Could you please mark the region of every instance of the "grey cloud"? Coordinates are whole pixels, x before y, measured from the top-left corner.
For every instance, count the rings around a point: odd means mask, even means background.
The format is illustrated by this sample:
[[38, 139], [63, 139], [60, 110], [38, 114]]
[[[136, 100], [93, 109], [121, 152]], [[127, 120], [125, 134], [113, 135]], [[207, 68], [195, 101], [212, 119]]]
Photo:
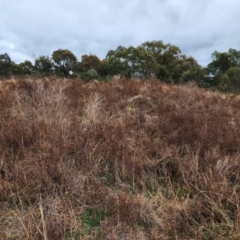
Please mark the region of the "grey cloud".
[[46, 55], [50, 56], [53, 51], [60, 48], [70, 50], [80, 59], [83, 54], [95, 54], [101, 58], [104, 58], [108, 50], [113, 49], [120, 45], [127, 46], [131, 45], [136, 46], [146, 41], [157, 40], [161, 40], [165, 43], [171, 43], [180, 47], [183, 53], [194, 57], [198, 60], [200, 64], [205, 65], [211, 60], [211, 54], [214, 50], [227, 51], [230, 47], [235, 48], [239, 48], [240, 34], [238, 22], [240, 17], [240, 2], [236, 0], [223, 1], [221, 0], [203, 0], [199, 1], [185, 0], [147, 0], [149, 1], [137, 0], [128, 1], [118, 0], [114, 1], [110, 0], [90, 0], [86, 1], [70, 0], [63, 0], [59, 1], [55, 0], [42, 1], [38, 0], [33, 1], [27, 0], [13, 0], [9, 1], [1, 1], [0, 8], [5, 10], [1, 12], [0, 19], [0, 53], [8, 52], [13, 61], [20, 62], [28, 59], [33, 61], [33, 56]]

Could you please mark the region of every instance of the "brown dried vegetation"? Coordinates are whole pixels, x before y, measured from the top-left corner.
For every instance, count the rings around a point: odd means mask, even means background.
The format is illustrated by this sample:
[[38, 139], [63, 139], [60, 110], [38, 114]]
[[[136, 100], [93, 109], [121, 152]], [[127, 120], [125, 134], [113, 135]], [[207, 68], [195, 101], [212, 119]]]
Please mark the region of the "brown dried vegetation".
[[86, 83], [76, 80], [40, 79], [35, 81], [20, 79], [0, 82], [0, 239], [162, 239], [240, 239], [240, 120], [240, 97], [202, 90], [191, 84], [183, 86], [166, 85], [158, 81], [118, 80], [110, 82], [98, 82]]

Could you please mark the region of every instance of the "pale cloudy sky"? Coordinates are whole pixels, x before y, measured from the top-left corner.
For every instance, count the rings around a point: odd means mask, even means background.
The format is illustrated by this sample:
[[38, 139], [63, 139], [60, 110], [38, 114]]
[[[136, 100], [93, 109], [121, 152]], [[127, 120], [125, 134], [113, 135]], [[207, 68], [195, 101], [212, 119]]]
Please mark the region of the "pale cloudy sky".
[[165, 43], [170, 43], [179, 47], [183, 54], [194, 57], [202, 66], [206, 66], [211, 60], [212, 51], [226, 51], [230, 48], [240, 50], [240, 0], [234, 0], [121, 0], [5, 0], [0, 0], [0, 54], [7, 52], [13, 61], [18, 63], [28, 60], [32, 60], [41, 55], [51, 56], [53, 51], [59, 49], [67, 49], [73, 52], [80, 62], [82, 54], [96, 54], [100, 59], [104, 58], [110, 49], [115, 50], [119, 45], [126, 46], [137, 46], [146, 41], [161, 40]]

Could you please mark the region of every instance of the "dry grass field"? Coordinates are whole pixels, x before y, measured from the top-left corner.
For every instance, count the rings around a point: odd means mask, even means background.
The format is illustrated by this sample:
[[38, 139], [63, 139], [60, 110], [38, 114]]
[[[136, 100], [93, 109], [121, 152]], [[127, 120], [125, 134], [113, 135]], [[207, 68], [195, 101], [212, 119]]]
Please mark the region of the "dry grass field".
[[233, 95], [226, 95], [201, 89], [192, 84], [179, 86], [166, 84], [153, 80], [142, 81], [138, 80], [118, 80], [107, 82], [97, 82], [85, 83], [79, 80], [41, 79], [32, 80], [24, 79], [0, 81], [0, 239], [18, 240], [33, 239], [56, 240], [85, 239], [123, 240], [188, 239], [240, 239], [240, 99]]

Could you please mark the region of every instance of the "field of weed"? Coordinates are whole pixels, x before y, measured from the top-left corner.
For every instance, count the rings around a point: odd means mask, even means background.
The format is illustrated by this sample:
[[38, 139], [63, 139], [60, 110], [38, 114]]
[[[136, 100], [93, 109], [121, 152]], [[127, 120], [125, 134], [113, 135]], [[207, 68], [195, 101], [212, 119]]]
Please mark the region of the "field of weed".
[[143, 240], [152, 239], [240, 239], [240, 97], [232, 95], [226, 95], [201, 89], [192, 84], [179, 86], [166, 84], [153, 80], [142, 81], [136, 80], [118, 80], [107, 82], [97, 82], [85, 83], [79, 80], [41, 79], [32, 80], [24, 79], [0, 81], [0, 239], [70, 239], [104, 239], [108, 240], [129, 239]]

